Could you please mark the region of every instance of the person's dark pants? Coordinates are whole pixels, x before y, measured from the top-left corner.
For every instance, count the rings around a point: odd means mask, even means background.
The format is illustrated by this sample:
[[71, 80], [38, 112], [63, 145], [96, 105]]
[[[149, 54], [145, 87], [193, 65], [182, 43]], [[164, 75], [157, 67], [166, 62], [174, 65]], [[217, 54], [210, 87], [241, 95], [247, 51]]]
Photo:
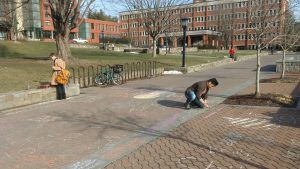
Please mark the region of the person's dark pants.
[[57, 98], [59, 100], [66, 99], [66, 97], [65, 88], [63, 84], [59, 84], [56, 86]]
[[194, 105], [200, 108], [203, 108], [204, 107], [200, 101], [199, 101], [197, 97], [196, 99], [196, 95], [195, 92], [191, 90], [187, 90], [185, 93], [185, 96], [187, 100], [186, 99], [186, 103]]

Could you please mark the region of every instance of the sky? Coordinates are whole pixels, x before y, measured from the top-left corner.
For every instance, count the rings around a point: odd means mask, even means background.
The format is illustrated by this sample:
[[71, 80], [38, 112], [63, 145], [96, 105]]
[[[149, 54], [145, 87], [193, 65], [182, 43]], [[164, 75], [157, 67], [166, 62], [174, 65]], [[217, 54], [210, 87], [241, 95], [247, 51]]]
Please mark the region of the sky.
[[127, 9], [122, 5], [120, 4], [120, 0], [96, 0], [95, 2], [95, 6], [94, 8], [99, 10], [102, 9], [105, 13], [106, 15], [117, 16], [117, 17], [119, 16], [119, 12], [125, 11]]

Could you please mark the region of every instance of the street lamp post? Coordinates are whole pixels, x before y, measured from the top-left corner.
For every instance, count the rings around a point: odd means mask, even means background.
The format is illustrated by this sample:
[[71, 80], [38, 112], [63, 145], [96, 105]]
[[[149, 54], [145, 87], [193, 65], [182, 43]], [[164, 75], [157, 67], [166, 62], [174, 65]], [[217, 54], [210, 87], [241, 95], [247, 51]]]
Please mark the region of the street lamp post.
[[102, 30], [101, 33], [101, 40], [103, 45], [103, 49], [105, 49], [104, 44], [104, 30]]
[[186, 45], [185, 47], [186, 41], [186, 32], [188, 24], [188, 20], [190, 19], [186, 18], [182, 18], [181, 21], [181, 25], [183, 29], [183, 44], [182, 59], [182, 67], [186, 67], [185, 58], [185, 51]]
[[220, 32], [217, 33], [218, 38], [218, 42], [217, 40], [218, 46], [218, 53], [220, 49], [220, 38], [222, 35], [222, 33]]
[[166, 56], [168, 52], [168, 38], [167, 31], [165, 31], [166, 43], [166, 54], [165, 52]]

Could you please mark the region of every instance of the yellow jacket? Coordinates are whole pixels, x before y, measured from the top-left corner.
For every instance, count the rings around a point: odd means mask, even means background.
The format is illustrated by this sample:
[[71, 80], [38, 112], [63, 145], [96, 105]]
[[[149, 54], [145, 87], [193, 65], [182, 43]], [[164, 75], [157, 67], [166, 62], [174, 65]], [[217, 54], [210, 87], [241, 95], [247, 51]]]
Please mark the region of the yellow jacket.
[[53, 63], [52, 70], [53, 70], [51, 82], [51, 85], [57, 85], [56, 78], [58, 73], [62, 70], [66, 68], [66, 64], [65, 63], [62, 59], [58, 58], [56, 58]]

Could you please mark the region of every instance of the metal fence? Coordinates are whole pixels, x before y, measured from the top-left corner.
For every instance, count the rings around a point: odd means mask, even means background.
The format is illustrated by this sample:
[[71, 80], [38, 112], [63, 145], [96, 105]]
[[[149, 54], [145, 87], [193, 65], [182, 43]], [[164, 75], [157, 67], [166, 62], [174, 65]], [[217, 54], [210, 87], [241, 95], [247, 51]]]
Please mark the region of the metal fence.
[[[162, 74], [164, 70], [164, 65], [158, 62], [154, 61], [148, 61], [146, 62], [137, 62], [121, 64], [122, 66], [123, 64], [123, 70], [120, 74], [122, 83], [124, 83], [127, 81], [131, 80], [144, 79], [151, 78], [162, 75]], [[78, 83], [81, 88], [84, 88], [96, 85], [94, 80], [95, 76], [99, 73], [101, 74], [103, 70], [108, 69], [110, 69], [113, 65], [93, 65], [85, 67], [83, 66], [77, 67], [71, 67], [70, 69], [71, 75], [70, 82], [74, 83]]]

